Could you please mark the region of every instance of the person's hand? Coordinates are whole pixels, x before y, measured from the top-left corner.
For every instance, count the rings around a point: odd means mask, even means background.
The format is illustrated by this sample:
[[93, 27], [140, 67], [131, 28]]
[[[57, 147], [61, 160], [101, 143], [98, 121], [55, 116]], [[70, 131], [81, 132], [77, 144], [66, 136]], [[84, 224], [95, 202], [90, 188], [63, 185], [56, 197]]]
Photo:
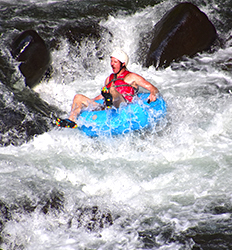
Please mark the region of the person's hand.
[[156, 98], [156, 94], [150, 93], [149, 97], [148, 98], [148, 103], [156, 101], [157, 97]]

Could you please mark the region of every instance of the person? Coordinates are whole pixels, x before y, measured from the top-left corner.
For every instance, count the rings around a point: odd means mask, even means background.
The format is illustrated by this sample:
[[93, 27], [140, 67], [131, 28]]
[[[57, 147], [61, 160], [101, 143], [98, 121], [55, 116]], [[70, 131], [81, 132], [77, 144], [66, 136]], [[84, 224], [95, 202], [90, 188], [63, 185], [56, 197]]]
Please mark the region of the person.
[[[129, 59], [127, 55], [124, 51], [118, 49], [114, 50], [110, 56], [111, 60], [111, 65], [113, 73], [106, 78], [104, 87], [102, 89], [101, 94], [92, 99], [89, 98], [81, 94], [76, 94], [74, 97], [69, 118], [63, 120], [59, 118], [57, 119], [56, 124], [61, 127], [69, 127], [73, 128], [77, 127], [75, 121], [77, 117], [81, 112], [83, 108], [90, 107], [94, 110], [109, 108], [112, 106], [119, 107], [121, 103], [128, 103], [132, 102], [135, 95], [139, 87], [146, 89], [150, 92], [148, 99], [149, 102], [152, 102], [156, 100], [159, 90], [152, 84], [146, 80], [141, 76], [135, 73], [129, 71], [126, 69]], [[104, 105], [100, 104], [96, 101], [101, 99], [105, 99]]]

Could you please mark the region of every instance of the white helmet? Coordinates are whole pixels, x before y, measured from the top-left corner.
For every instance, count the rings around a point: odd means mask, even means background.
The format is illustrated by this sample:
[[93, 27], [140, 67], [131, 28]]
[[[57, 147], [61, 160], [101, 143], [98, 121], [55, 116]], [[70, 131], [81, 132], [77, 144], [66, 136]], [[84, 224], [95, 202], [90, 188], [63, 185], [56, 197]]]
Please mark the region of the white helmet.
[[111, 54], [110, 57], [113, 57], [117, 59], [122, 63], [126, 63], [125, 64], [126, 67], [129, 61], [129, 58], [127, 54], [123, 51], [119, 49], [114, 50]]

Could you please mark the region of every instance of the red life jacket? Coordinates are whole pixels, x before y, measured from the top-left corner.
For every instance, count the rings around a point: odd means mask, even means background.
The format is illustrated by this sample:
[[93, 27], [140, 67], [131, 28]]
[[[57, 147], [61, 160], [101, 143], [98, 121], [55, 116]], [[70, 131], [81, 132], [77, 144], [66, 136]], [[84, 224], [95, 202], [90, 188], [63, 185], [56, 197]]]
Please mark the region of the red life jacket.
[[109, 82], [106, 87], [109, 88], [111, 87], [112, 82], [114, 82], [116, 90], [124, 97], [127, 101], [132, 102], [133, 96], [135, 95], [135, 91], [133, 87], [129, 84], [124, 81], [125, 76], [129, 74], [130, 72], [126, 70], [127, 71], [125, 71], [119, 75], [119, 77], [115, 79], [114, 76], [114, 74], [111, 74], [109, 78]]

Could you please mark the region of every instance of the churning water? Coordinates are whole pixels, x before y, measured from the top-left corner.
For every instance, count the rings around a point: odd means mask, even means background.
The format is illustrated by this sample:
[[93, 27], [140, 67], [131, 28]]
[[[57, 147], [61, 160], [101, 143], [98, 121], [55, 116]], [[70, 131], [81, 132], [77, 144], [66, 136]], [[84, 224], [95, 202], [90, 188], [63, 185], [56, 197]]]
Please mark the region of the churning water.
[[[43, 100], [64, 110], [64, 117], [68, 116], [75, 93], [81, 93], [90, 97], [98, 95], [106, 77], [111, 73], [109, 53], [116, 46], [125, 50], [130, 56], [128, 69], [141, 75], [157, 87], [167, 103], [168, 111], [166, 119], [160, 124], [150, 130], [109, 138], [89, 138], [76, 129], [53, 129], [17, 147], [11, 145], [0, 148], [0, 165], [1, 235], [2, 249], [54, 250], [105, 249], [230, 249], [232, 245], [232, 168], [232, 98], [230, 89], [232, 85], [231, 62], [232, 58], [231, 35], [231, 1], [226, 1], [223, 6], [215, 1], [197, 1], [198, 7], [207, 14], [216, 27], [220, 36], [227, 40], [223, 47], [211, 54], [204, 53], [157, 71], [154, 67], [144, 68], [138, 61], [137, 51], [141, 48], [141, 34], [147, 33], [176, 2], [167, 0], [162, 2], [142, 1], [131, 2], [127, 1], [54, 1], [18, 1], [1, 1], [1, 18], [2, 54], [9, 55], [5, 47], [12, 33], [30, 28], [37, 30], [46, 41], [60, 27], [77, 22], [81, 27], [85, 27], [86, 22], [96, 22], [100, 28], [100, 38], [86, 36], [78, 43], [72, 43], [64, 36], [60, 36], [58, 48], [51, 51], [53, 68], [50, 79], [42, 81], [35, 89]], [[2, 86], [1, 93], [5, 93], [5, 102], [18, 108], [22, 104], [10, 102], [10, 94]], [[29, 112], [26, 116], [33, 117]]]

